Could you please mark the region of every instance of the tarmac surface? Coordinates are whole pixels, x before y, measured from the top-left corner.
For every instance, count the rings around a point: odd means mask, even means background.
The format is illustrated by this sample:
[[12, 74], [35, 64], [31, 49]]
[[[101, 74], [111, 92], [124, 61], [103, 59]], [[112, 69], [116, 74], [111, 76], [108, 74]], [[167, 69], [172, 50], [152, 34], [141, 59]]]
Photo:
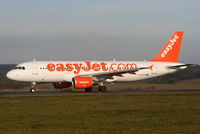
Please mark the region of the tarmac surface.
[[[101, 94], [97, 91], [90, 92], [78, 91], [36, 91], [35, 93], [31, 93], [27, 91], [28, 92], [22, 91], [18, 91], [14, 92], [0, 92], [0, 96], [9, 96], [16, 95], [20, 96], [35, 95], [84, 95]], [[200, 89], [175, 89], [167, 90], [161, 89], [163, 90], [155, 89], [141, 89], [135, 90], [132, 89], [128, 90], [112, 90], [102, 93], [105, 94], [123, 94], [123, 93], [127, 94], [142, 93], [162, 93], [166, 92], [171, 93], [175, 92], [179, 93], [200, 92]]]

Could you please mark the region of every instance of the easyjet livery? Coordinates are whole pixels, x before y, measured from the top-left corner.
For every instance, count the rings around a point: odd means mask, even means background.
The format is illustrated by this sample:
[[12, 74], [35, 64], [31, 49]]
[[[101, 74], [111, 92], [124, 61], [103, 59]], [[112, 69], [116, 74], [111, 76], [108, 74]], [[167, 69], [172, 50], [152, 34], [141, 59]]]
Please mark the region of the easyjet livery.
[[35, 86], [37, 82], [49, 82], [53, 83], [54, 87], [59, 89], [66, 88], [73, 86], [75, 88], [80, 89], [84, 89], [88, 92], [92, 91], [92, 87], [95, 85], [99, 85], [99, 92], [105, 92], [107, 90], [103, 83], [110, 82], [114, 82], [133, 81], [142, 80], [159, 76], [167, 74], [176, 72], [178, 70], [187, 68], [190, 64], [178, 63], [179, 54], [181, 46], [183, 35], [184, 32], [178, 32], [180, 31], [174, 33], [167, 43], [164, 46], [157, 55], [156, 57], [148, 61], [37, 61], [35, 60], [31, 62], [26, 62], [18, 65], [12, 70], [7, 73], [7, 77], [13, 80], [27, 82], [31, 82], [31, 87], [30, 92], [35, 92]]

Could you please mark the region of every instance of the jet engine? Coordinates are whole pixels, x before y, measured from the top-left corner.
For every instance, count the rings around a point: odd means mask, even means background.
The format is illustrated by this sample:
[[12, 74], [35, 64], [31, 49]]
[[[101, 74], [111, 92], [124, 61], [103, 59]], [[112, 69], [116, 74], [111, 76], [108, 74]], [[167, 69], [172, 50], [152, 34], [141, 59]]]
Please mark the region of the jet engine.
[[72, 86], [72, 83], [70, 82], [55, 82], [57, 83], [53, 83], [54, 88], [59, 89], [68, 88]]
[[91, 77], [74, 77], [72, 81], [75, 88], [79, 89], [88, 88], [92, 87], [93, 83], [93, 81]]

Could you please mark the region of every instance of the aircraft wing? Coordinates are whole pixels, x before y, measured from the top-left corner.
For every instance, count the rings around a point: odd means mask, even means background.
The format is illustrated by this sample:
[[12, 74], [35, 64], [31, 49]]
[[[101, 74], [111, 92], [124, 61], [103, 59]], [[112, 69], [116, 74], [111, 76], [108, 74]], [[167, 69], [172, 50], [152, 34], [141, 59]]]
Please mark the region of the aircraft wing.
[[129, 69], [125, 70], [113, 71], [106, 72], [96, 73], [91, 74], [79, 75], [77, 76], [84, 77], [92, 77], [98, 80], [99, 81], [103, 81], [107, 79], [113, 79], [112, 77], [114, 76], [123, 77], [122, 73], [123, 74], [127, 73], [132, 74], [136, 74], [134, 73], [140, 70], [147, 69], [149, 69], [149, 67], [140, 67], [142, 68]]

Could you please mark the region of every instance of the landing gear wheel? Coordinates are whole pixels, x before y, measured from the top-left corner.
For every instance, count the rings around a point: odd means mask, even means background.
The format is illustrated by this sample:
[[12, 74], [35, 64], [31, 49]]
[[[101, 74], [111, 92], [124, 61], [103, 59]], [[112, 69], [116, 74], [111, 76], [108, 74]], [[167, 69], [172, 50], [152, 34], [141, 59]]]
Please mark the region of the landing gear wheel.
[[85, 88], [85, 92], [92, 92], [92, 87], [88, 88]]
[[32, 82], [31, 85], [30, 92], [33, 93], [37, 90], [35, 88], [36, 82]]
[[99, 88], [99, 92], [106, 92], [107, 90], [106, 86], [100, 86]]
[[31, 88], [30, 91], [32, 93], [36, 92], [35, 91], [35, 88]]

